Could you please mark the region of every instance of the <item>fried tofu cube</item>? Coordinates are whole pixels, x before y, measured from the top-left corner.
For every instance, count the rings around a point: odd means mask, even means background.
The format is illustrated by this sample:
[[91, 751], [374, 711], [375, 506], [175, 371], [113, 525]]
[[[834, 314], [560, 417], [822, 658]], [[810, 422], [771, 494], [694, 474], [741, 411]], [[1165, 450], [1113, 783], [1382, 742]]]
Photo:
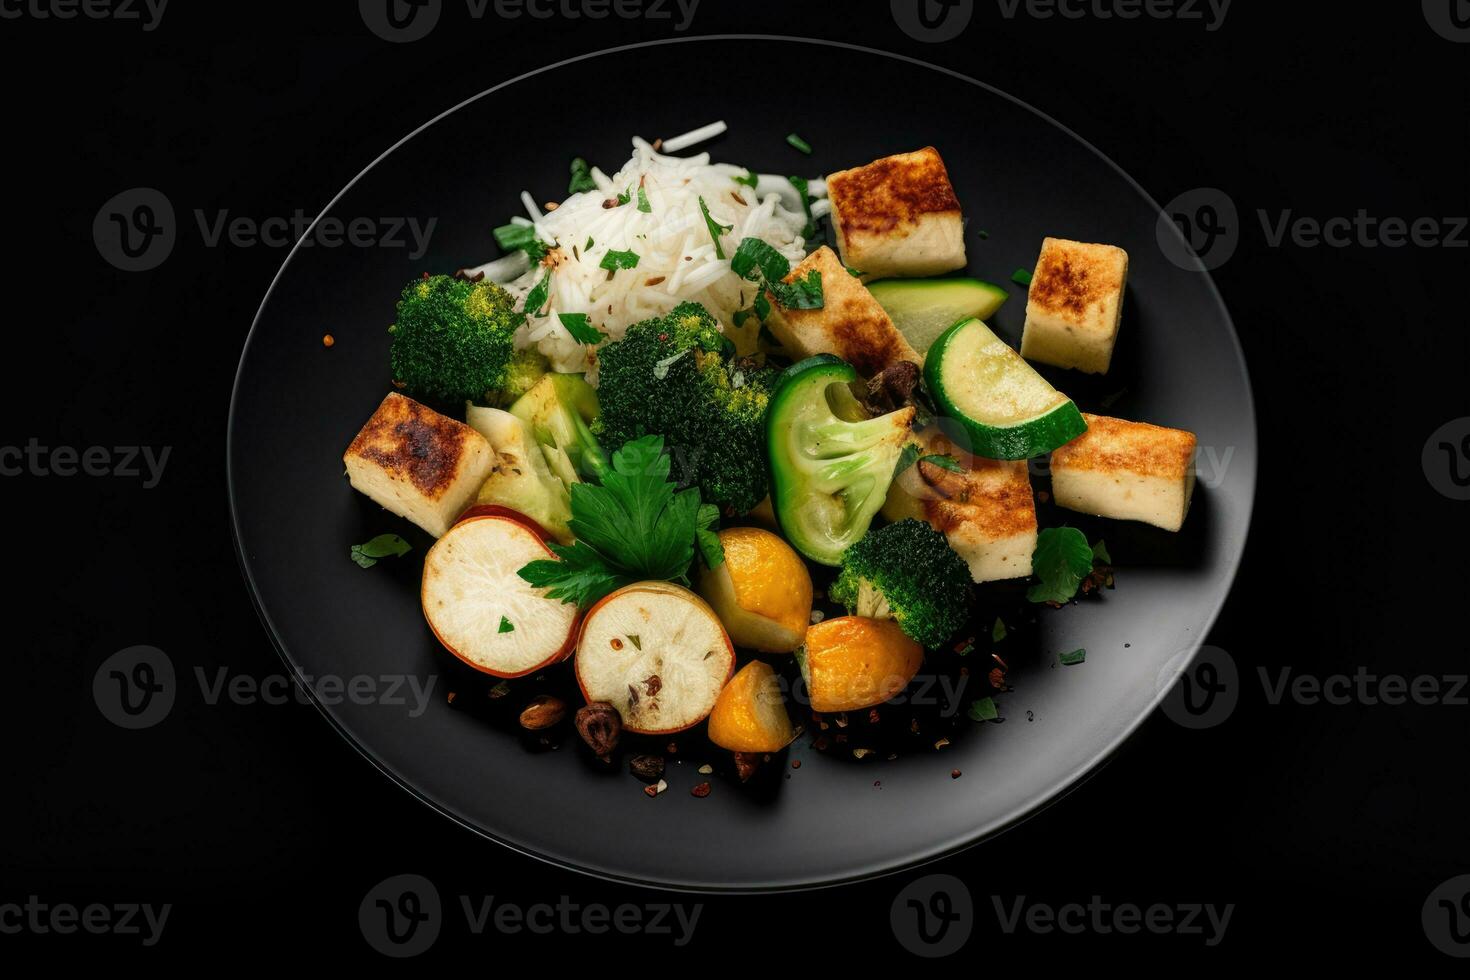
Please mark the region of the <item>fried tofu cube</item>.
[[1029, 577], [1038, 534], [1035, 504], [1026, 461], [998, 461], [970, 457], [931, 429], [914, 437], [924, 455], [947, 456], [960, 464], [960, 473], [922, 458], [892, 483], [882, 514], [890, 521], [912, 518], [926, 521], [945, 535], [952, 549], [967, 562], [975, 583]]
[[1047, 237], [1031, 280], [1021, 350], [1022, 357], [1058, 367], [1102, 375], [1108, 371], [1119, 329], [1123, 297], [1128, 271], [1128, 255], [1123, 249], [1103, 244], [1089, 244]]
[[1054, 452], [1051, 463], [1053, 497], [1059, 506], [1090, 515], [1143, 522], [1171, 531], [1179, 531], [1187, 514], [1196, 480], [1195, 461], [1197, 438], [1190, 432], [1084, 413], [1087, 432]]
[[436, 537], [442, 536], [471, 503], [494, 466], [494, 452], [486, 439], [472, 428], [395, 392], [388, 395], [358, 434], [342, 458], [352, 486], [389, 511], [407, 519]]
[[784, 280], [788, 284], [808, 277], [813, 269], [820, 273], [823, 291], [823, 307], [816, 309], [789, 309], [781, 307], [772, 294], [768, 294], [773, 310], [765, 323], [788, 354], [797, 359], [820, 353], [833, 354], [852, 364], [860, 375], [869, 378], [897, 361], [906, 360], [922, 366], [923, 360], [898, 330], [887, 313], [861, 282], [849, 273], [830, 248], [823, 246], [799, 263]]
[[827, 186], [837, 243], [844, 264], [862, 272], [865, 279], [933, 276], [965, 267], [967, 263], [961, 209], [942, 158], [932, 146], [915, 152], [893, 155], [863, 166], [828, 175]]

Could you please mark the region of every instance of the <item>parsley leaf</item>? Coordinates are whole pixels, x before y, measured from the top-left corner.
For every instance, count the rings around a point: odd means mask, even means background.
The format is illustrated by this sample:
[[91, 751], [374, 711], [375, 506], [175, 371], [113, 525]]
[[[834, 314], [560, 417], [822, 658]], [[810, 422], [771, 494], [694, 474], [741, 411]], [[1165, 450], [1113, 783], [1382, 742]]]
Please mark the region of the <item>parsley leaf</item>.
[[740, 244], [731, 260], [732, 271], [743, 278], [753, 280], [763, 277], [767, 280], [779, 282], [790, 273], [790, 262], [770, 244], [759, 238], [747, 237]]
[[999, 643], [1005, 639], [1008, 634], [1007, 627], [1001, 618], [997, 617], [992, 628], [992, 643]]
[[372, 568], [380, 558], [399, 557], [410, 552], [411, 546], [397, 534], [382, 534], [365, 543], [352, 546], [350, 552], [351, 559], [362, 568]]
[[578, 157], [572, 160], [570, 167], [571, 179], [568, 188], [568, 194], [596, 191], [597, 186], [590, 174], [590, 167], [585, 159]]
[[1040, 533], [1033, 558], [1033, 568], [1040, 581], [1028, 589], [1026, 598], [1035, 603], [1055, 602], [1066, 603], [1074, 597], [1082, 581], [1092, 572], [1093, 552], [1082, 532], [1070, 527], [1044, 529]]
[[559, 314], [559, 319], [562, 325], [578, 343], [591, 345], [606, 339], [608, 335], [591, 324], [588, 314]]
[[737, 183], [746, 186], [753, 190], [758, 189], [759, 177], [755, 172], [748, 171], [744, 177], [737, 176], [732, 179]]
[[808, 241], [816, 236], [816, 220], [812, 211], [812, 205], [815, 199], [809, 193], [810, 182], [805, 178], [791, 175], [788, 180], [796, 190], [807, 220], [802, 232], [802, 238]]
[[600, 267], [611, 272], [621, 269], [632, 269], [637, 267], [640, 261], [640, 257], [638, 253], [630, 251], [609, 250], [604, 256], [600, 263]]
[[694, 556], [696, 535], [700, 528], [700, 499], [697, 489], [679, 490], [670, 477], [671, 460], [663, 451], [663, 437], [649, 436], [628, 442], [613, 455], [612, 466], [600, 485], [577, 483], [571, 487], [571, 519], [567, 524], [577, 540], [572, 546], [551, 545], [559, 560], [535, 560], [518, 571], [521, 577], [533, 585], [548, 588], [548, 596], [587, 607], [615, 589], [635, 581], [651, 579], [687, 582], [686, 574]]
[[498, 628], [498, 633], [502, 634], [515, 631], [515, 626], [509, 621], [507, 617], [503, 615]]
[[952, 456], [945, 454], [936, 454], [923, 456], [921, 461], [926, 462], [952, 472], [961, 473], [967, 472], [965, 466]]
[[791, 133], [786, 138], [787, 143], [799, 151], [807, 155], [811, 155], [813, 151], [812, 145], [795, 133]]
[[1085, 662], [1086, 658], [1086, 649], [1079, 649], [1070, 652], [1061, 654], [1059, 658], [1060, 663], [1064, 666], [1074, 666]]
[[821, 309], [824, 305], [823, 287], [820, 271], [813, 267], [804, 278], [799, 278], [791, 283], [767, 281], [766, 287], [778, 304], [787, 309], [800, 310]]
[[631, 189], [630, 188], [618, 194], [617, 199], [618, 206], [622, 206], [628, 204], [632, 200]]
[[527, 294], [523, 310], [524, 316], [542, 316], [549, 299], [552, 277], [552, 273], [549, 269], [546, 274]]
[[919, 460], [921, 450], [917, 444], [911, 442], [905, 444], [900, 453], [893, 475], [894, 480], [912, 466]]
[[648, 198], [644, 187], [640, 185], [637, 192], [637, 197], [638, 201], [637, 210], [642, 213], [652, 213], [652, 208]]
[[697, 513], [696, 542], [706, 566], [712, 569], [716, 568], [725, 561], [723, 547], [717, 533], [720, 516], [719, 508], [713, 504], [701, 504]]
[[723, 261], [726, 257], [720, 241], [720, 236], [733, 230], [734, 225], [726, 226], [720, 224], [712, 218], [710, 211], [704, 198], [700, 196], [698, 200], [705, 223], [714, 244], [717, 258]]
[[1018, 285], [1025, 287], [1030, 287], [1032, 280], [1032, 275], [1031, 271], [1024, 269], [1018, 269], [1011, 275], [1011, 280]]
[[999, 719], [999, 713], [992, 697], [986, 697], [973, 702], [970, 706], [967, 713], [969, 718], [975, 721], [994, 721]]

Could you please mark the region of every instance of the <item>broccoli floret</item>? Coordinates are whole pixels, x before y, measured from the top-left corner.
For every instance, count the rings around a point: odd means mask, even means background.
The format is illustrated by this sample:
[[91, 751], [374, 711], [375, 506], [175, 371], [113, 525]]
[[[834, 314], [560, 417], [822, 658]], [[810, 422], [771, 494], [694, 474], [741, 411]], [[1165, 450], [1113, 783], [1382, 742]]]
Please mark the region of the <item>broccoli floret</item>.
[[966, 624], [974, 597], [968, 564], [952, 550], [943, 534], [923, 521], [906, 519], [870, 532], [844, 552], [840, 575], [828, 591], [832, 600], [846, 606], [851, 614], [873, 618], [896, 620], [903, 631], [926, 648], [937, 649], [951, 640]]
[[527, 348], [516, 353], [508, 365], [503, 383], [493, 395], [493, 407], [508, 407], [538, 383], [550, 370], [550, 361], [534, 348]]
[[502, 287], [483, 281], [474, 283], [441, 274], [414, 282], [406, 286], [397, 305], [397, 320], [390, 330], [392, 337], [391, 362], [394, 382], [416, 397], [446, 402], [483, 401], [505, 384], [514, 353], [513, 336], [520, 321], [512, 298]]
[[674, 457], [673, 473], [687, 484], [698, 485], [703, 499], [736, 514], [746, 513], [766, 497], [768, 480], [764, 455], [764, 421], [777, 371], [738, 357], [714, 318], [698, 303], [683, 303], [668, 314], [630, 326], [622, 340], [606, 345], [598, 354], [600, 416], [594, 430], [610, 448], [646, 435], [661, 434]]

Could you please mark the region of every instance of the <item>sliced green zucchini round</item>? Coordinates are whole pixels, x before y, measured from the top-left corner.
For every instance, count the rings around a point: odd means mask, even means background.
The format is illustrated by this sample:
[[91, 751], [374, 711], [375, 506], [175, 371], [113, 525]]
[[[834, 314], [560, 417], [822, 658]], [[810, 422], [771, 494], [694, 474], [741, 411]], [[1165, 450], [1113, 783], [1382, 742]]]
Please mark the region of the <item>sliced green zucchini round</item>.
[[1005, 460], [1024, 459], [1048, 453], [1085, 432], [1087, 427], [1074, 402], [1051, 386], [1042, 376], [977, 318], [954, 325], [936, 340], [925, 360], [924, 381], [941, 414], [959, 426], [970, 441], [973, 456]]
[[958, 322], [972, 318], [986, 320], [995, 314], [1008, 297], [1008, 292], [999, 286], [973, 278], [949, 278], [945, 279], [889, 279], [869, 284], [869, 290], [913, 348], [923, 356], [939, 336]]

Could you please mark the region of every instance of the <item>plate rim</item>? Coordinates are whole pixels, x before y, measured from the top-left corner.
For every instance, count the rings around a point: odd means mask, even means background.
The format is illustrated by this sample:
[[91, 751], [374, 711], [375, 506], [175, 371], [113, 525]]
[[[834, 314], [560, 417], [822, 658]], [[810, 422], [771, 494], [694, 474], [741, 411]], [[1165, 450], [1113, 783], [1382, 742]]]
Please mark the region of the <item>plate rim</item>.
[[[231, 391], [225, 437], [225, 474], [232, 543], [250, 600], [278, 657], [334, 731], [376, 770], [431, 810], [485, 839], [551, 866], [615, 883], [684, 894], [766, 894], [821, 890], [884, 878], [929, 865], [1001, 835], [1066, 798], [1104, 768], [1155, 713], [1170, 688], [1157, 689], [1146, 710], [1140, 711], [1119, 733], [1072, 770], [1054, 779], [1049, 790], [952, 840], [935, 843], [902, 860], [858, 867], [848, 874], [732, 885], [678, 878], [645, 878], [563, 858], [502, 837], [419, 789], [411, 779], [372, 753], [328, 710], [293, 659], [261, 597], [245, 546], [235, 492], [234, 433], [245, 363], [270, 300], [287, 268], [320, 222], [352, 188], [375, 167], [426, 130], [473, 103], [542, 74], [593, 59], [668, 45], [729, 41], [751, 41], [811, 45], [861, 53], [924, 68], [980, 88], [1040, 118], [1079, 144], [1125, 181], [1161, 217], [1165, 210], [1132, 176], [1088, 140], [1047, 113], [989, 83], [950, 68], [897, 52], [830, 39], [751, 33], [726, 33], [636, 42], [572, 56], [511, 77], [471, 95], [420, 124], [372, 159], [328, 201], [284, 258], [261, 299], [241, 348]], [[1179, 663], [1179, 672], [1186, 670], [1200, 652], [1234, 588], [1249, 540], [1259, 480], [1259, 466], [1253, 466], [1243, 517], [1244, 534], [1227, 546], [1225, 585]], [[1259, 460], [1259, 424], [1249, 366], [1231, 314], [1208, 268], [1195, 256], [1194, 274], [1201, 276], [1224, 320], [1245, 387], [1254, 462]], [[1176, 228], [1186, 254], [1194, 256]]]

